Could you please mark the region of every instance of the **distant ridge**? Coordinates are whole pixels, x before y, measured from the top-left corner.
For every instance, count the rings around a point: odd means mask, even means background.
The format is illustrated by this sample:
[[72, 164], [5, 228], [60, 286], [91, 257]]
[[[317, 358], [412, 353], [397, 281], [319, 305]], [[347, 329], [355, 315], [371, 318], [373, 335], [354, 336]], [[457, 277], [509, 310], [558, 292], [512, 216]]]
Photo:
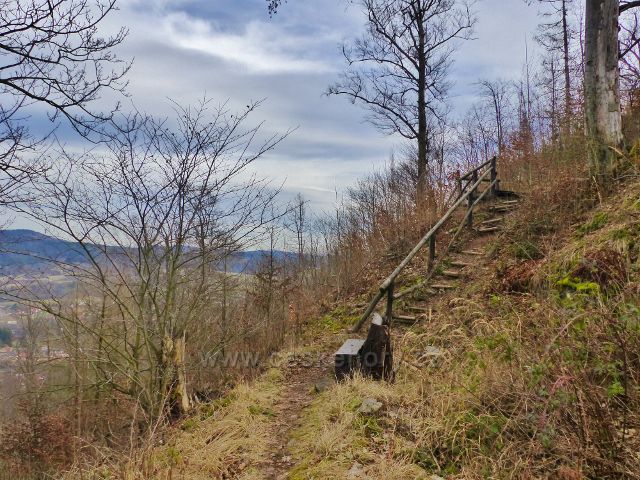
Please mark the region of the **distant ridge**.
[[74, 265], [79, 265], [87, 262], [86, 254], [77, 243], [63, 240], [31, 230], [21, 229], [17, 230], [0, 230], [0, 272], [4, 275], [19, 273], [28, 273], [38, 271], [48, 271], [54, 269], [51, 261], [63, 262]]
[[[72, 265], [81, 265], [89, 263], [86, 252], [76, 242], [64, 240], [27, 229], [16, 229], [14, 230], [0, 230], [0, 275], [5, 276], [20, 274], [34, 274], [38, 273], [49, 274], [56, 273], [56, 268], [54, 262], [62, 262]], [[254, 274], [268, 257], [271, 252], [262, 250], [235, 252], [227, 259], [226, 270], [231, 273], [239, 273]], [[274, 251], [274, 257], [279, 262], [293, 260], [298, 257], [294, 253], [281, 251]], [[224, 264], [220, 263], [216, 268], [220, 271], [224, 270]], [[95, 245], [96, 253], [99, 247]]]

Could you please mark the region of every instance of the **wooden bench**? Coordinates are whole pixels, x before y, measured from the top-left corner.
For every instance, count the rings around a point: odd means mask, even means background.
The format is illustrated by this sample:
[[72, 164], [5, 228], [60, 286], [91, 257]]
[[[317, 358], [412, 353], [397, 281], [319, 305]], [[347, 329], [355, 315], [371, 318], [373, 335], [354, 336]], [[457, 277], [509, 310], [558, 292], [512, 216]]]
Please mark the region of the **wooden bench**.
[[334, 355], [335, 367], [335, 374], [338, 381], [352, 376], [357, 371], [376, 380], [385, 379], [390, 379], [392, 375], [392, 355], [390, 338], [387, 325], [379, 314], [374, 313], [367, 339], [347, 339]]
[[335, 354], [335, 374], [338, 381], [339, 381], [351, 376], [354, 372], [360, 368], [360, 352], [365, 341], [364, 339], [347, 339]]

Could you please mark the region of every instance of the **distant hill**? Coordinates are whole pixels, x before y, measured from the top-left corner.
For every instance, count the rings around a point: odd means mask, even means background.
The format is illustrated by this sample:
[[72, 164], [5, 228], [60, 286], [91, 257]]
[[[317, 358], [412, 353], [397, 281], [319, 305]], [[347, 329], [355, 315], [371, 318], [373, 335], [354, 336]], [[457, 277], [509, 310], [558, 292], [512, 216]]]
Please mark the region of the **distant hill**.
[[[15, 230], [0, 230], [0, 276], [6, 276], [20, 274], [45, 274], [49, 275], [58, 273], [54, 262], [62, 262], [72, 265], [82, 265], [88, 262], [87, 254], [76, 242], [64, 240], [27, 229], [17, 229]], [[227, 260], [226, 271], [233, 273], [242, 273], [253, 274], [268, 257], [270, 251], [257, 250], [233, 253]], [[275, 256], [278, 261], [292, 260], [296, 258], [295, 254], [282, 251], [274, 251]], [[224, 270], [224, 264], [220, 263], [217, 267], [218, 270]], [[99, 247], [95, 245], [95, 253], [99, 252]]]
[[42, 234], [31, 230], [21, 229], [19, 230], [0, 230], [0, 274], [7, 275], [21, 273], [30, 273], [39, 271], [48, 272], [55, 268], [51, 261], [63, 262], [74, 265], [86, 264], [87, 257], [78, 244]]
[[[252, 251], [237, 252], [231, 255], [227, 262], [226, 271], [233, 273], [243, 273], [252, 274], [256, 272], [260, 267], [269, 258], [270, 252], [265, 250], [256, 250]], [[297, 254], [290, 252], [278, 251], [274, 251], [274, 258], [277, 263], [286, 262], [294, 262], [297, 258]], [[224, 263], [220, 263], [217, 268], [220, 272], [224, 270]]]

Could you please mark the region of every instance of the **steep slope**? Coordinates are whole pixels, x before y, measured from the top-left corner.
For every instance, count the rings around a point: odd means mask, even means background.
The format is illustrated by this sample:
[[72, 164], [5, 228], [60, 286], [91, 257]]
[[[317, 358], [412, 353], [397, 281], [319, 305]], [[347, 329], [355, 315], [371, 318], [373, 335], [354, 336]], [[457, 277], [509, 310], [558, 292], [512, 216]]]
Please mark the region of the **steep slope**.
[[[300, 441], [293, 457], [298, 461], [289, 478], [432, 478], [432, 474], [448, 478], [639, 478], [640, 464], [638, 373], [640, 369], [640, 299], [638, 265], [640, 246], [640, 184], [634, 183], [579, 219], [578, 223], [559, 231], [530, 210], [537, 198], [525, 203], [516, 217], [508, 220], [504, 233], [485, 249], [487, 256], [483, 264], [476, 266], [460, 289], [432, 304], [429, 319], [396, 336], [396, 352], [403, 355], [395, 384], [379, 384], [360, 379], [338, 385], [318, 398], [295, 435]], [[357, 409], [364, 400], [373, 397], [383, 405], [377, 413], [364, 414]], [[322, 432], [323, 443], [317, 444], [318, 432]]]
[[[162, 443], [128, 464], [131, 478], [204, 478], [285, 479], [532, 478], [577, 479], [640, 478], [640, 390], [638, 382], [640, 367], [640, 183], [632, 183], [594, 209], [565, 213], [558, 204], [543, 205], [538, 198], [525, 198], [519, 210], [505, 219], [503, 231], [468, 238], [453, 257], [459, 269], [452, 287], [434, 295], [426, 284], [416, 288], [411, 275], [405, 280], [403, 313], [413, 312], [415, 323], [393, 326], [396, 376], [393, 384], [358, 378], [336, 384], [331, 379], [331, 353], [348, 336], [344, 327], [354, 323], [368, 297], [355, 298], [309, 324], [305, 335], [256, 382], [235, 388], [221, 400], [200, 406], [200, 413], [166, 432]], [[123, 471], [121, 465], [101, 471]]]

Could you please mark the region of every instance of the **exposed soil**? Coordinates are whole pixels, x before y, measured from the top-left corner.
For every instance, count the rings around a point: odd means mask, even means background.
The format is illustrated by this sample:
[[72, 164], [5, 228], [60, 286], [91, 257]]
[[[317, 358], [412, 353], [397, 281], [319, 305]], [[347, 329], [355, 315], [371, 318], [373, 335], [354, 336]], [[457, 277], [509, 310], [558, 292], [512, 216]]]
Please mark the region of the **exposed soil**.
[[285, 385], [277, 402], [274, 409], [273, 423], [270, 427], [272, 441], [266, 457], [258, 466], [264, 479], [275, 480], [286, 479], [288, 472], [294, 465], [290, 449], [292, 432], [300, 426], [304, 410], [309, 407], [318, 391], [333, 383], [333, 356], [327, 352], [318, 355], [308, 354], [300, 354], [291, 357], [283, 368], [283, 372]]

